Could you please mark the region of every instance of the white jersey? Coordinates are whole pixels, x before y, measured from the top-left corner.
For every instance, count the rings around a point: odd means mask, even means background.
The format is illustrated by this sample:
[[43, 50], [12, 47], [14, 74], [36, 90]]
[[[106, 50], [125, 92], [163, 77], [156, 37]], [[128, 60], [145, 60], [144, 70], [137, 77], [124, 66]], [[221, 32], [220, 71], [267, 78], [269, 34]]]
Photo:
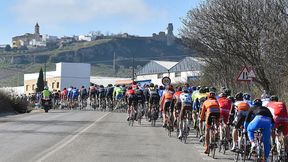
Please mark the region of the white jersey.
[[183, 93], [180, 95], [180, 99], [182, 103], [191, 103], [192, 105], [192, 98], [191, 94], [187, 93]]

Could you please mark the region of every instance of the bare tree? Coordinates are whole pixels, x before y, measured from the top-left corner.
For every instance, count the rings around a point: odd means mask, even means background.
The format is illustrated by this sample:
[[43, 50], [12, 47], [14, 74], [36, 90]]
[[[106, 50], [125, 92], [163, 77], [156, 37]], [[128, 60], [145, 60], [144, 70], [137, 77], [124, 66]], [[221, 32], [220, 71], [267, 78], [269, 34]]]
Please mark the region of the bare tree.
[[271, 92], [279, 92], [279, 82], [287, 75], [288, 71], [287, 55], [288, 49], [287, 45], [288, 41], [288, 16], [287, 12], [288, 4], [285, 0], [207, 0], [197, 8], [190, 10], [187, 15], [183, 20], [183, 25], [180, 34], [188, 46], [192, 46], [200, 51], [202, 55], [207, 61], [210, 71], [221, 85], [237, 86], [235, 82], [235, 74], [243, 66], [253, 67], [257, 75], [255, 82], [264, 89]]

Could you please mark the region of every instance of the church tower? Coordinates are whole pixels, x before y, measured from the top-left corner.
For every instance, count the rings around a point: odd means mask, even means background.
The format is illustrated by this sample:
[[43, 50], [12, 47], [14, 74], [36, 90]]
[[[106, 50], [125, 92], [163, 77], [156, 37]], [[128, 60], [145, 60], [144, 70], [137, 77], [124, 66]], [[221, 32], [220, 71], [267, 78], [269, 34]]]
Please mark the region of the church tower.
[[169, 23], [167, 29], [167, 36], [166, 34], [167, 40], [167, 45], [169, 46], [173, 44], [174, 44], [175, 37], [173, 33], [173, 24], [171, 23]]
[[35, 26], [35, 35], [40, 35], [40, 27], [38, 23], [38, 21]]

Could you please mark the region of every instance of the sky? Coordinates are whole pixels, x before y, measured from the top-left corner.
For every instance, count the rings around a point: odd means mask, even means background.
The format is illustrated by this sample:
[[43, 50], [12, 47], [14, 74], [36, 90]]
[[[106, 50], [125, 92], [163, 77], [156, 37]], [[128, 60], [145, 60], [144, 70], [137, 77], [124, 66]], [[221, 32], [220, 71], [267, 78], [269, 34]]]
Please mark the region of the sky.
[[40, 26], [40, 34], [46, 34], [59, 37], [64, 36], [83, 35], [87, 34], [91, 31], [100, 31], [104, 34], [111, 33], [128, 33], [132, 35], [145, 36], [149, 36], [160, 31], [165, 31], [168, 23], [173, 23], [174, 29], [174, 33], [177, 37], [178, 29], [182, 27], [181, 18], [184, 18], [189, 10], [198, 6], [202, 0], [1, 0], [0, 11], [0, 44], [11, 44], [12, 37], [25, 34], [26, 33], [34, 33], [34, 27], [37, 21]]

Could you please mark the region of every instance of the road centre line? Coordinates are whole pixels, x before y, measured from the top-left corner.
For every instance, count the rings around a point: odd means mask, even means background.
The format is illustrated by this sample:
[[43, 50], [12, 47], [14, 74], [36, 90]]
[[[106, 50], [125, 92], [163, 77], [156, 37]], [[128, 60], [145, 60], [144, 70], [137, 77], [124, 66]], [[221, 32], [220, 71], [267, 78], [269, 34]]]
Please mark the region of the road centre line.
[[84, 128], [80, 128], [75, 131], [75, 132], [79, 132], [74, 135], [70, 135], [65, 138], [51, 147], [45, 150], [37, 156], [35, 162], [41, 162], [46, 159], [53, 154], [66, 146], [76, 139], [76, 138], [89, 129], [93, 126], [98, 122], [104, 118], [112, 112], [110, 112], [105, 114], [95, 121], [83, 129]]

